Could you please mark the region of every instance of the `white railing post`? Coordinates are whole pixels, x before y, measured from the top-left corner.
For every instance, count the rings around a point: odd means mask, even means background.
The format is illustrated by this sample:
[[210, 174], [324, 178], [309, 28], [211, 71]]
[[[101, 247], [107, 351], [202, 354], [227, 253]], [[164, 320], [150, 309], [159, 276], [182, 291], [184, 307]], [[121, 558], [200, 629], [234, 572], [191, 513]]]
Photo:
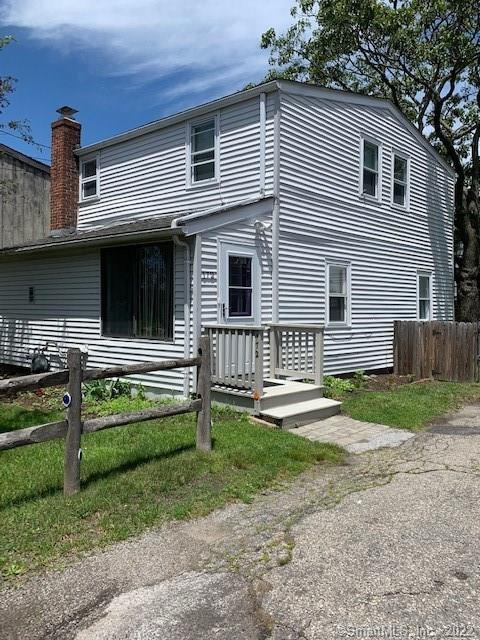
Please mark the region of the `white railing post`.
[[254, 378], [255, 382], [254, 387], [254, 401], [258, 402], [263, 395], [264, 362], [263, 355], [263, 332], [258, 330], [255, 334], [255, 374]]
[[269, 327], [269, 336], [270, 358], [270, 378], [275, 379], [275, 372], [278, 367], [278, 338], [277, 329], [274, 327]]
[[323, 328], [316, 331], [314, 339], [314, 368], [315, 384], [319, 386], [323, 385], [323, 365], [324, 343], [324, 334]]

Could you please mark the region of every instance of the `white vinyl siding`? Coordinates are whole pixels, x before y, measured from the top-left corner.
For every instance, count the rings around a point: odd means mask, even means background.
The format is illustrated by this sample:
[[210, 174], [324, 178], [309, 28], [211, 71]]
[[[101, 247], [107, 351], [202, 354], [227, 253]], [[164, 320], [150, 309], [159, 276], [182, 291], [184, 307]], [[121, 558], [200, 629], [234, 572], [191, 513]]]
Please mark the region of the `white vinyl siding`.
[[[99, 155], [99, 184], [101, 200], [81, 203], [78, 214], [78, 226], [80, 230], [174, 213], [186, 213], [218, 207], [258, 196], [260, 188], [260, 98], [255, 97], [211, 113], [218, 118], [218, 181], [195, 184], [190, 189], [188, 177], [188, 123], [184, 122], [102, 149]], [[266, 95], [265, 186], [266, 194], [271, 193], [273, 188], [273, 118], [276, 93]]]
[[[36, 257], [25, 256], [1, 260], [0, 273], [0, 362], [21, 366], [29, 366], [29, 350], [48, 344], [47, 353], [55, 369], [64, 367], [67, 347], [84, 347], [88, 352], [88, 365], [92, 367], [102, 367], [136, 363], [144, 361], [180, 358], [184, 357], [184, 254], [182, 249], [176, 248], [174, 259], [174, 341], [170, 343], [152, 339], [109, 338], [101, 335], [101, 298], [100, 249], [92, 249], [62, 253], [40, 254]], [[132, 376], [132, 380], [160, 392], [183, 394], [184, 369], [168, 371]], [[35, 304], [28, 303], [29, 287], [35, 287]]]
[[[417, 320], [417, 271], [432, 272], [432, 318], [453, 320], [453, 179], [445, 167], [432, 156], [404, 124], [384, 109], [304, 95], [281, 92], [279, 278], [279, 322], [327, 323], [326, 289], [326, 263], [334, 262], [350, 263], [351, 276], [350, 325], [345, 327], [325, 327], [325, 370], [327, 374], [349, 373], [356, 370], [392, 367], [393, 320]], [[365, 131], [380, 143], [382, 171], [378, 189], [381, 199], [359, 198], [359, 154], [351, 151], [358, 148]], [[394, 208], [391, 202], [393, 152], [407, 152], [410, 157], [410, 216]]]

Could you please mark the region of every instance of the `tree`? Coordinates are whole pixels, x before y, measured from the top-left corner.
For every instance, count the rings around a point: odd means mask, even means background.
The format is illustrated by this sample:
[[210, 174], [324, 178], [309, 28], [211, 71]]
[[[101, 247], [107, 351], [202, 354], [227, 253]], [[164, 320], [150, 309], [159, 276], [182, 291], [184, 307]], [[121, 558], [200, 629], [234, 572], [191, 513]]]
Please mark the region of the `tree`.
[[[29, 123], [25, 120], [9, 120], [5, 121], [0, 121], [0, 131], [5, 131], [14, 132], [19, 138], [28, 143], [34, 144]], [[5, 110], [10, 104], [10, 96], [13, 92], [15, 88], [16, 79], [8, 75], [0, 76], [0, 116], [3, 116]], [[16, 183], [14, 180], [2, 179], [0, 182], [0, 196], [9, 196], [16, 191]], [[11, 43], [13, 39], [11, 36], [0, 37], [0, 51], [4, 49], [7, 45]]]
[[387, 98], [428, 138], [456, 171], [455, 197], [455, 277], [457, 285], [456, 318], [463, 321], [478, 321], [480, 317], [480, 164], [479, 151], [480, 129], [480, 6], [477, 0], [297, 0], [291, 12], [294, 23], [280, 36], [272, 28], [263, 34], [261, 46], [270, 50], [271, 77], [291, 79]]

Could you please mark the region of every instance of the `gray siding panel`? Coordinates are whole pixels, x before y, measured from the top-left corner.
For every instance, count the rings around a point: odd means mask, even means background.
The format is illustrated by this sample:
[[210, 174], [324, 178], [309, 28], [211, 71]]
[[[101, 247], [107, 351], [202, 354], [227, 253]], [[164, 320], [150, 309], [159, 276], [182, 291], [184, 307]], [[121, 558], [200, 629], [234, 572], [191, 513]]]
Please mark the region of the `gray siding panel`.
[[[0, 272], [0, 362], [22, 366], [29, 366], [29, 350], [50, 343], [47, 350], [55, 367], [64, 366], [67, 347], [85, 347], [88, 351], [88, 365], [95, 367], [112, 366], [117, 364], [183, 357], [184, 351], [184, 303], [183, 250], [176, 248], [175, 252], [174, 343], [164, 343], [153, 340], [132, 340], [108, 338], [101, 335], [100, 264], [100, 251], [95, 250], [45, 257], [14, 259], [2, 261]], [[132, 381], [140, 382], [149, 387], [174, 393], [182, 393], [184, 370], [174, 370], [132, 377]], [[35, 287], [35, 303], [28, 303], [28, 289], [31, 285]]]
[[[100, 154], [100, 198], [99, 202], [80, 204], [77, 227], [84, 229], [170, 213], [183, 213], [215, 207], [257, 196], [260, 188], [259, 172], [260, 162], [260, 137], [259, 98], [254, 98], [223, 109], [219, 113], [220, 183], [215, 185], [186, 187], [186, 147], [187, 123], [182, 123], [103, 149]], [[271, 192], [273, 181], [273, 128], [274, 94], [268, 94], [267, 99], [266, 146], [266, 189]]]
[[[433, 272], [434, 318], [453, 319], [453, 287], [452, 178], [445, 169], [392, 114], [383, 109], [290, 94], [281, 92], [280, 187], [279, 321], [325, 323], [327, 260], [343, 260], [351, 263], [351, 327], [344, 329], [327, 327], [325, 334], [325, 360], [327, 373], [350, 372], [354, 370], [390, 367], [392, 363], [393, 319], [415, 319], [417, 311], [417, 269]], [[360, 143], [362, 134], [373, 137], [382, 144], [382, 162], [381, 203], [365, 201], [359, 194], [360, 166]], [[391, 160], [393, 149], [410, 156], [410, 211], [399, 210], [391, 205]]]

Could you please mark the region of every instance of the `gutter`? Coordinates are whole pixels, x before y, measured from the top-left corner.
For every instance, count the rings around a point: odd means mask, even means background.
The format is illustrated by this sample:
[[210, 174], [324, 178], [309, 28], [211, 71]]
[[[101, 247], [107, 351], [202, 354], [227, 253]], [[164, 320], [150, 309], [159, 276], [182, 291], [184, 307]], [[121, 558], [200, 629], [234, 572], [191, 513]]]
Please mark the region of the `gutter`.
[[180, 216], [174, 219], [171, 224], [171, 229], [178, 229], [179, 226], [196, 219], [206, 217], [210, 215], [221, 213], [230, 210], [240, 208], [244, 206], [256, 203], [268, 198], [265, 196], [260, 194], [252, 198], [251, 198], [226, 204], [221, 207], [215, 207]]
[[26, 253], [42, 252], [48, 250], [58, 250], [87, 245], [92, 247], [102, 245], [105, 243], [109, 244], [118, 240], [122, 240], [129, 241], [133, 239], [142, 239], [151, 235], [162, 236], [170, 236], [182, 233], [181, 229], [174, 229], [168, 227], [163, 229], [157, 229], [145, 230], [134, 232], [127, 232], [119, 234], [111, 234], [93, 237], [67, 240], [14, 248], [7, 248], [0, 250], [0, 259], [4, 256], [20, 255]]

